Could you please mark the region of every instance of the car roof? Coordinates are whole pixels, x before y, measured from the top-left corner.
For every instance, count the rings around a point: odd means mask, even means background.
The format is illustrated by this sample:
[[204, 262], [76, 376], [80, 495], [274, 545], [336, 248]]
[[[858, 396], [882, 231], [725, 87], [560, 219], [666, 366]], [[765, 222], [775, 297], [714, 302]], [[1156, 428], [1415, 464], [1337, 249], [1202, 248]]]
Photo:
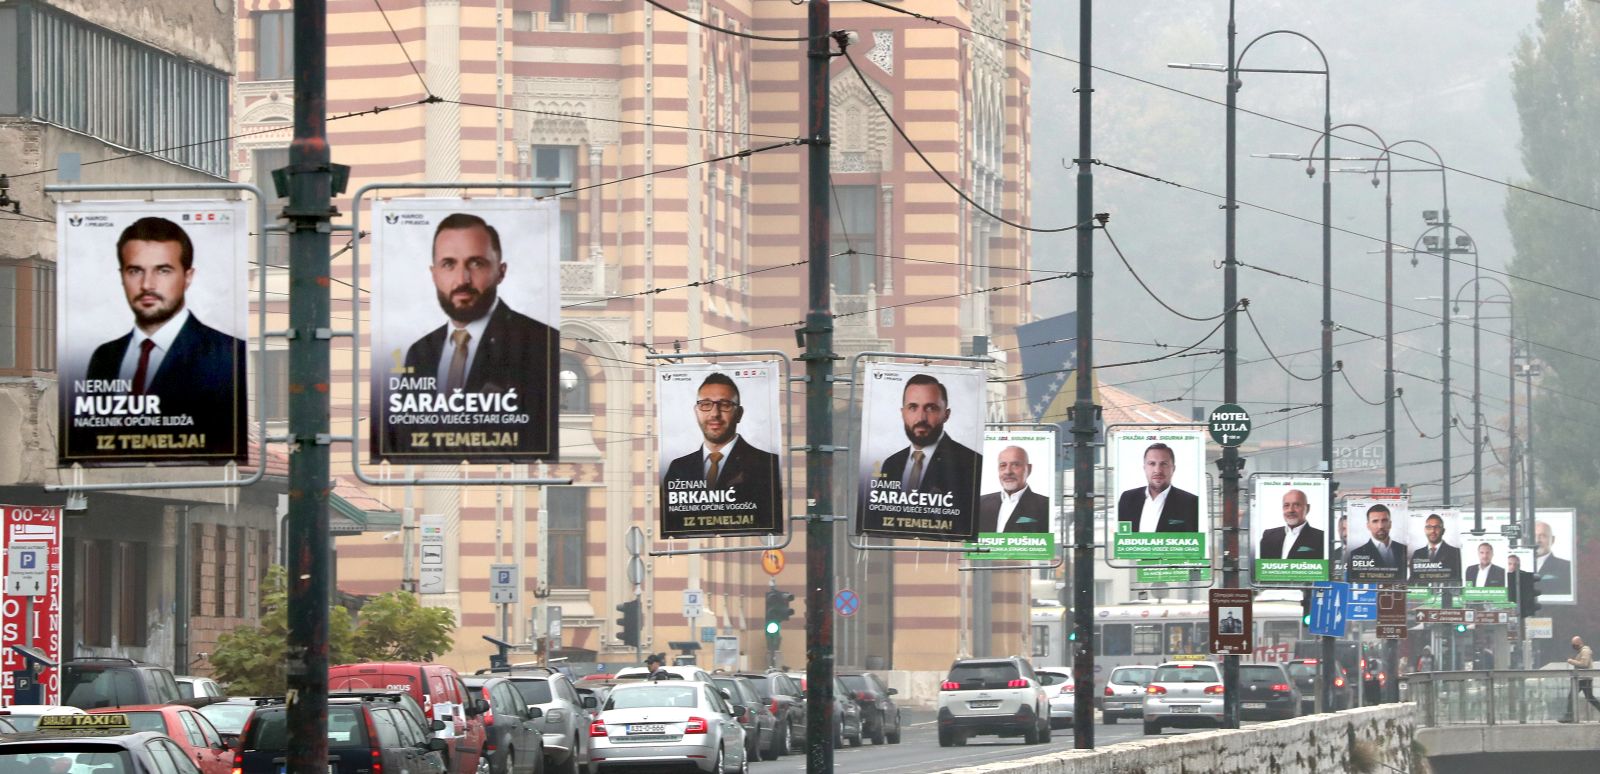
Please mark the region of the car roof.
[[108, 747], [131, 748], [139, 746], [153, 739], [171, 739], [166, 734], [152, 731], [132, 731], [121, 729], [96, 731], [86, 730], [61, 730], [47, 729], [29, 732], [7, 733], [0, 734], [0, 747], [16, 744], [34, 744], [57, 741], [78, 744], [103, 744]]
[[1217, 662], [1206, 660], [1181, 660], [1179, 661], [1165, 661], [1158, 665], [1158, 667], [1192, 667], [1202, 665], [1213, 667], [1220, 670], [1220, 666]]
[[1150, 664], [1135, 664], [1131, 665], [1123, 665], [1114, 667], [1112, 671], [1115, 672], [1120, 670], [1143, 669], [1154, 669], [1158, 665]]

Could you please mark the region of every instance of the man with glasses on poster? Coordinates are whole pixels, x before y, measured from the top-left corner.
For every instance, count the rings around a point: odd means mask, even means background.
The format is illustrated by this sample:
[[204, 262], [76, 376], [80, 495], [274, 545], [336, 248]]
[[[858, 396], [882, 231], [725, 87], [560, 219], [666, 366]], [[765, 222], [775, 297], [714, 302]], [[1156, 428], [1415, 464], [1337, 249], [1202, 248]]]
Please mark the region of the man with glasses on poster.
[[712, 532], [763, 530], [780, 513], [779, 458], [773, 453], [758, 449], [737, 432], [744, 415], [739, 390], [732, 378], [717, 371], [706, 376], [697, 392], [693, 407], [702, 438], [701, 447], [672, 461], [663, 480], [663, 500], [674, 533], [681, 527], [703, 527]]
[[1461, 577], [1461, 554], [1459, 549], [1443, 541], [1446, 529], [1443, 517], [1437, 514], [1430, 514], [1424, 521], [1423, 530], [1427, 544], [1416, 550], [1411, 557], [1413, 575], [1420, 579], [1453, 580]]

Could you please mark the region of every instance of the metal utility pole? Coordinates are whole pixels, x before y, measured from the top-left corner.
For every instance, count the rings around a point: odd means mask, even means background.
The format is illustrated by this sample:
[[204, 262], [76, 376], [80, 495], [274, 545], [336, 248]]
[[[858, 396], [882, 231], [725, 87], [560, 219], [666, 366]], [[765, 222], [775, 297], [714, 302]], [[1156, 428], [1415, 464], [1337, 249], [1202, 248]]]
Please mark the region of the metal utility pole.
[[[1473, 336], [1473, 467], [1474, 505], [1474, 533], [1483, 532], [1482, 451], [1481, 365], [1480, 335], [1481, 329], [1481, 277], [1479, 273], [1479, 251], [1474, 246], [1474, 277], [1472, 282], [1474, 291]], [[1448, 257], [1451, 246], [1447, 243], [1446, 248]]]
[[294, 16], [294, 135], [289, 154], [289, 203], [284, 213], [290, 229], [289, 457], [287, 686], [288, 774], [325, 774], [327, 767], [328, 630], [330, 589], [329, 474], [330, 272], [330, 234], [333, 175], [326, 125], [326, 0], [297, 0]]
[[1079, 127], [1076, 251], [1077, 264], [1076, 363], [1076, 391], [1072, 419], [1074, 459], [1074, 544], [1072, 554], [1073, 586], [1072, 612], [1076, 646], [1073, 650], [1074, 698], [1074, 744], [1077, 749], [1094, 749], [1094, 648], [1093, 636], [1094, 578], [1093, 531], [1094, 513], [1094, 436], [1095, 422], [1093, 398], [1093, 252], [1092, 95], [1092, 0], [1080, 0]]
[[[1237, 323], [1238, 287], [1236, 253], [1237, 185], [1237, 99], [1238, 87], [1234, 3], [1230, 1], [1227, 37], [1225, 156], [1224, 327], [1224, 404], [1237, 404]], [[1243, 462], [1239, 457], [1236, 446], [1226, 445], [1218, 462], [1222, 486], [1223, 520], [1223, 588], [1239, 588], [1239, 475]], [[1223, 727], [1237, 729], [1239, 722], [1239, 655], [1226, 655], [1223, 664], [1224, 701]]]
[[807, 72], [808, 76], [807, 162], [809, 227], [807, 240], [809, 306], [803, 331], [805, 350], [800, 358], [806, 362], [806, 480], [808, 504], [806, 527], [806, 602], [807, 702], [806, 767], [807, 774], [831, 774], [833, 767], [832, 735], [834, 666], [832, 597], [834, 592], [833, 423], [833, 329], [830, 292], [829, 66], [832, 61], [829, 0], [811, 0], [808, 6]]
[[[1442, 371], [1442, 422], [1441, 429], [1442, 451], [1442, 507], [1450, 507], [1453, 503], [1451, 493], [1451, 434], [1452, 418], [1450, 376], [1451, 293], [1450, 280], [1450, 216], [1446, 178], [1441, 159], [1442, 227], [1442, 282], [1441, 305], [1442, 343], [1441, 357]], [[1481, 521], [1478, 526], [1481, 531]]]

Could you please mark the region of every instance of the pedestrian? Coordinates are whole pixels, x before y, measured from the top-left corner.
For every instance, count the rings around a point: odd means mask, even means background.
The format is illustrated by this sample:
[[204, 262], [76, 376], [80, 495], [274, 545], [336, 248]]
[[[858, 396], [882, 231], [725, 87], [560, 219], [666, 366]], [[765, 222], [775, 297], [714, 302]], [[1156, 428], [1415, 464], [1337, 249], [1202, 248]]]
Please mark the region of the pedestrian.
[[663, 655], [657, 654], [651, 654], [646, 659], [645, 664], [647, 671], [647, 680], [656, 681], [667, 679], [668, 673], [661, 668], [664, 663]]
[[1434, 659], [1430, 646], [1424, 646], [1416, 661], [1415, 672], [1431, 672], [1434, 668]]
[[[1567, 663], [1577, 670], [1588, 670], [1593, 668], [1593, 654], [1591, 648], [1585, 644], [1580, 636], [1574, 636], [1570, 642], [1577, 655], [1567, 659]], [[1596, 710], [1600, 710], [1600, 702], [1593, 694], [1593, 678], [1581, 677], [1576, 680], [1578, 690]], [[1575, 700], [1569, 689], [1569, 696], [1567, 704], [1567, 714], [1559, 721], [1566, 723], [1575, 722], [1576, 718], [1572, 714], [1575, 709]]]

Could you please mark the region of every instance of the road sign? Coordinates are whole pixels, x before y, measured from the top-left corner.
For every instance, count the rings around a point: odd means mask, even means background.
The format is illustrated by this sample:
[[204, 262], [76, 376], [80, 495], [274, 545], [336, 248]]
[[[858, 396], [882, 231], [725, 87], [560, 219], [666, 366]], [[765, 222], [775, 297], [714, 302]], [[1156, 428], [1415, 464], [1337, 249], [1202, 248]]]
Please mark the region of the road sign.
[[1501, 534], [1506, 537], [1520, 537], [1523, 533], [1523, 527], [1519, 524], [1503, 524], [1500, 528]]
[[703, 613], [704, 593], [699, 589], [686, 589], [683, 593], [683, 603], [682, 616], [691, 619], [700, 617]]
[[1407, 630], [1406, 607], [1407, 596], [1405, 590], [1386, 590], [1378, 592], [1377, 609], [1378, 622], [1377, 635], [1379, 639], [1405, 639]]
[[846, 588], [838, 591], [834, 599], [834, 608], [841, 617], [849, 617], [854, 615], [859, 609], [861, 605], [861, 600], [858, 594], [851, 589]]
[[630, 558], [627, 567], [627, 578], [630, 583], [637, 585], [643, 582], [645, 570], [645, 566], [642, 558], [636, 555]]
[[418, 592], [422, 594], [445, 594], [446, 561], [445, 552], [445, 517], [441, 514], [423, 514], [420, 518], [420, 557], [418, 583]]
[[784, 568], [786, 563], [784, 552], [780, 549], [768, 549], [761, 554], [761, 561], [763, 570], [770, 576], [776, 577]]
[[1553, 636], [1553, 621], [1551, 617], [1530, 617], [1525, 620], [1527, 635], [1530, 639], [1551, 639]]
[[1223, 404], [1212, 410], [1208, 418], [1208, 431], [1215, 442], [1225, 447], [1237, 447], [1247, 439], [1251, 431], [1252, 422], [1249, 413], [1238, 404]]
[[7, 560], [5, 580], [5, 593], [9, 596], [46, 596], [49, 592], [48, 568], [49, 545], [42, 543], [30, 543], [11, 543], [7, 549]]
[[516, 604], [519, 600], [519, 584], [520, 570], [519, 565], [512, 563], [490, 564], [490, 601], [495, 604]]
[[563, 611], [561, 606], [548, 606], [547, 635], [552, 641], [558, 641], [562, 638], [564, 625], [563, 624]]
[[1212, 638], [1209, 653], [1216, 655], [1247, 655], [1252, 653], [1252, 612], [1253, 592], [1246, 588], [1212, 588], [1209, 592], [1209, 615]]
[[1379, 611], [1378, 602], [1378, 588], [1376, 584], [1351, 584], [1350, 596], [1346, 608], [1346, 616], [1349, 621], [1373, 621], [1378, 620]]
[[1475, 611], [1457, 608], [1419, 608], [1414, 611], [1415, 620], [1420, 623], [1475, 623]]
[[643, 531], [637, 526], [631, 526], [627, 532], [625, 538], [625, 547], [630, 557], [637, 557], [642, 553], [644, 546], [645, 540]]
[[1343, 637], [1345, 629], [1345, 609], [1349, 596], [1349, 584], [1341, 582], [1319, 582], [1314, 584], [1313, 591], [1310, 630], [1312, 634], [1322, 636]]

